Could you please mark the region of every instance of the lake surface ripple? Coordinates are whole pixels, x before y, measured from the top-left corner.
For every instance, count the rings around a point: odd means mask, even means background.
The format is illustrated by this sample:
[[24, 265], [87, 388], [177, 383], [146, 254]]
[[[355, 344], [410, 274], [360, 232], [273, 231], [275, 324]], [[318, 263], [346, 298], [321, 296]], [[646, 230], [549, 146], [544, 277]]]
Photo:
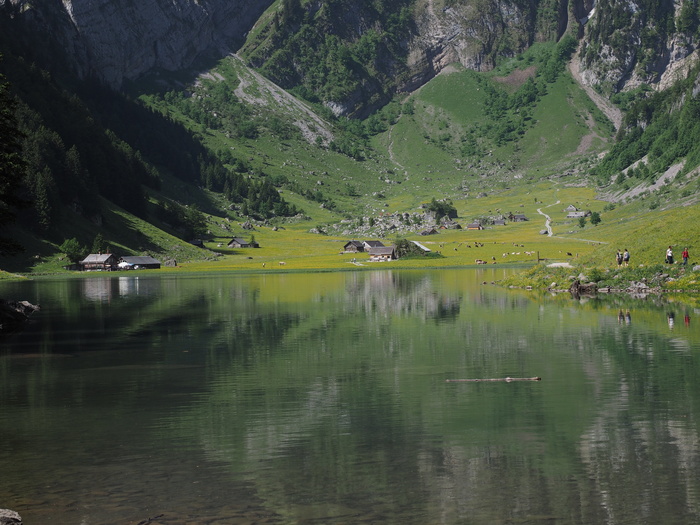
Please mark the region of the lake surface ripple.
[[[23, 332], [0, 338], [0, 506], [17, 510], [28, 524], [170, 524], [320, 523], [483, 524], [517, 523], [626, 524], [700, 523], [700, 312], [658, 299], [605, 298], [583, 301], [502, 289], [490, 283], [506, 275], [504, 268], [472, 270], [342, 272], [313, 274], [181, 275], [136, 272], [77, 279], [0, 283], [0, 297], [42, 304]], [[450, 379], [534, 378], [542, 381], [446, 382]]]

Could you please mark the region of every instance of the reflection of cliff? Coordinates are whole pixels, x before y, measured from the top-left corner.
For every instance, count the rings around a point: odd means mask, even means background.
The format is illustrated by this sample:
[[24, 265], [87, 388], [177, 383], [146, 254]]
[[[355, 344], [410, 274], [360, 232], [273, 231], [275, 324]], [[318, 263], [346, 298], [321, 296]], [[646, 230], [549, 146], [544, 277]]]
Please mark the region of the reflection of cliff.
[[[601, 386], [595, 389], [597, 410], [587, 429], [581, 434], [578, 446], [581, 460], [591, 481], [594, 495], [605, 513], [605, 524], [675, 522], [665, 517], [684, 515], [687, 523], [700, 521], [700, 478], [696, 475], [700, 464], [700, 438], [695, 419], [689, 410], [695, 403], [692, 389], [685, 386], [695, 380], [683, 351], [688, 344], [680, 345], [674, 338], [658, 336], [655, 325], [636, 332], [627, 325], [614, 326], [611, 321], [600, 331], [605, 335], [599, 339], [606, 348], [609, 360], [604, 367], [590, 368], [589, 373], [591, 381], [603, 385], [613, 376], [617, 389], [606, 392]], [[657, 310], [657, 324], [663, 324], [662, 310]]]
[[437, 291], [435, 284], [429, 276], [423, 274], [419, 275], [408, 272], [373, 272], [367, 275], [361, 274], [355, 274], [348, 279], [346, 287], [347, 299], [364, 311], [387, 317], [398, 315], [414, 317], [421, 319], [445, 319], [456, 318], [460, 311], [460, 305], [462, 301], [462, 293], [458, 291], [451, 292]]
[[700, 481], [696, 473], [700, 465], [700, 448], [697, 430], [691, 427], [688, 420], [658, 420], [630, 417], [630, 386], [621, 381], [619, 393], [601, 406], [600, 412], [590, 427], [581, 437], [579, 448], [582, 461], [586, 465], [589, 478], [595, 480], [593, 488], [600, 503], [606, 514], [605, 523], [665, 523], [664, 514], [677, 515], [680, 507], [688, 516], [688, 522], [696, 523], [700, 517]]

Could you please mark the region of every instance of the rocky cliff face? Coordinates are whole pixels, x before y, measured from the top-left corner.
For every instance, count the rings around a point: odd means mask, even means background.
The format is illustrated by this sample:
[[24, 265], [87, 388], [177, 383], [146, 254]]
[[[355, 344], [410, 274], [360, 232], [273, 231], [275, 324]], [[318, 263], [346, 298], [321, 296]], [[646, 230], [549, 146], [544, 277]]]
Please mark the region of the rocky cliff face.
[[187, 68], [203, 53], [214, 50], [221, 55], [239, 45], [242, 37], [273, 0], [43, 0], [39, 2], [27, 0], [0, 0], [0, 5], [8, 3], [17, 8], [19, 17], [31, 23], [39, 30], [49, 32], [67, 52], [78, 73], [82, 75], [94, 74], [113, 87], [120, 87], [125, 79], [135, 79], [147, 72], [159, 69], [176, 70]]
[[[645, 83], [665, 87], [679, 74], [683, 74], [698, 56], [697, 45], [690, 31], [678, 31], [684, 3], [679, 0], [659, 0], [654, 12], [644, 5], [644, 0], [615, 0], [596, 6], [593, 0], [535, 0], [524, 2], [517, 0], [454, 0], [448, 3], [434, 0], [415, 0], [413, 30], [404, 43], [407, 72], [395, 88], [408, 92], [423, 84], [451, 63], [458, 62], [469, 69], [490, 70], [498, 57], [516, 55], [537, 41], [558, 39], [569, 28], [582, 38], [579, 68], [583, 82], [607, 94]], [[238, 48], [247, 32], [274, 0], [41, 0], [0, 0], [0, 6], [14, 5], [19, 17], [55, 39], [57, 45], [66, 50], [75, 69], [82, 76], [94, 75], [117, 89], [123, 82], [160, 69], [174, 71], [189, 68], [198, 57], [209, 52], [218, 57]], [[362, 89], [345, 100], [333, 100], [340, 114], [360, 114], [362, 106], [383, 86], [363, 84]], [[386, 75], [391, 75], [392, 66], [388, 65]], [[387, 93], [375, 105], [386, 101]]]
[[644, 84], [664, 89], [680, 78], [685, 76], [698, 59], [698, 48], [692, 16], [690, 22], [684, 22], [684, 2], [673, 0], [661, 0], [652, 11], [643, 0], [613, 0], [595, 6], [584, 19], [585, 26], [579, 58], [580, 62], [581, 77], [584, 83], [608, 94], [633, 89]]
[[[562, 36], [576, 14], [585, 12], [586, 8], [584, 4], [593, 0], [575, 0], [569, 9], [568, 2], [557, 0], [551, 2], [521, 2], [506, 0], [483, 2], [476, 0], [450, 2], [449, 6], [437, 9], [432, 0], [428, 0], [425, 9], [417, 9], [416, 23], [417, 35], [409, 44], [408, 66], [414, 72], [411, 81], [402, 88], [409, 90], [418, 86], [450, 64], [458, 62], [467, 68], [479, 71], [487, 71], [493, 68], [498, 57], [515, 55], [522, 52], [536, 41], [556, 40]], [[547, 3], [546, 9], [540, 9]]]

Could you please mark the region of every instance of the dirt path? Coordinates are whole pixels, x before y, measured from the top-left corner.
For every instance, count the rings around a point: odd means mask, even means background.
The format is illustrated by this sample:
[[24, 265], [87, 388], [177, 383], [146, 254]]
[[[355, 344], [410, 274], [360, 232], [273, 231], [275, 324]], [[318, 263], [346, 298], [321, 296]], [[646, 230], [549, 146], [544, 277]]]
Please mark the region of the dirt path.
[[[545, 226], [547, 230], [548, 234], [546, 234], [550, 237], [554, 235], [553, 230], [551, 226], [551, 217], [547, 214], [543, 212], [541, 208], [537, 208], [537, 212], [545, 217]], [[557, 200], [556, 202], [545, 207], [549, 207], [554, 206], [560, 204], [561, 200]]]

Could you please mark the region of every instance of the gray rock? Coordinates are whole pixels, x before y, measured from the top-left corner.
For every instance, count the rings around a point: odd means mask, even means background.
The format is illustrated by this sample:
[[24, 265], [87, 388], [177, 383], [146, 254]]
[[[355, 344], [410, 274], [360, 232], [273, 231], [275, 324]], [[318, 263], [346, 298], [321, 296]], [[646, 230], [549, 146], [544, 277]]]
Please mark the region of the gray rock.
[[22, 521], [20, 516], [17, 512], [7, 509], [0, 509], [0, 525], [21, 525]]
[[33, 313], [40, 310], [40, 306], [32, 304], [26, 301], [9, 301], [4, 299], [0, 299], [0, 333], [9, 333], [19, 329], [29, 317]]
[[171, 71], [187, 68], [206, 50], [217, 50], [221, 57], [249, 29], [273, 0], [250, 1], [246, 0], [209, 0], [205, 2], [188, 0], [174, 0], [165, 2], [158, 0], [123, 1], [103, 0], [74, 0], [62, 3], [34, 2], [27, 0], [13, 0], [9, 3], [22, 5], [25, 16], [40, 28], [45, 27], [62, 43], [71, 62], [82, 76], [95, 74], [112, 87], [119, 88], [125, 79], [135, 79], [148, 72], [160, 69]]

